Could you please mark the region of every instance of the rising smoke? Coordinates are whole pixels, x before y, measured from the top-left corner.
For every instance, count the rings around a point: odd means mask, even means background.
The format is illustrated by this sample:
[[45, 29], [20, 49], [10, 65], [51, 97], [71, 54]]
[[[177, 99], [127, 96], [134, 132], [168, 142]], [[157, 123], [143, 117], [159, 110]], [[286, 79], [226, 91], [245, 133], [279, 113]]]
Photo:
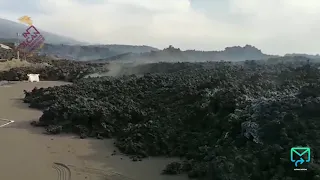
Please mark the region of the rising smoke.
[[155, 63], [157, 63], [151, 60], [139, 59], [141, 60], [123, 60], [109, 61], [109, 62], [106, 66], [106, 67], [108, 70], [108, 72], [96, 73], [88, 75], [87, 77], [99, 77], [108, 76], [117, 77], [125, 75], [135, 75], [139, 76], [150, 72], [150, 68], [147, 66], [146, 65]]

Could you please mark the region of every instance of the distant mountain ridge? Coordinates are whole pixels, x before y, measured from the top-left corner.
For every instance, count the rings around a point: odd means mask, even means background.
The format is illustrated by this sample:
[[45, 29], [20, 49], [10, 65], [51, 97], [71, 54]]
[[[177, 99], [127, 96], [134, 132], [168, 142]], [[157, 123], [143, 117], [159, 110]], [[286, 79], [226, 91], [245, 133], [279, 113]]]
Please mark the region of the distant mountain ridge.
[[[248, 45], [241, 47], [239, 46], [227, 47], [222, 51], [204, 51], [190, 50], [182, 51], [178, 48], [171, 46], [162, 50], [148, 46], [113, 45], [92, 45], [88, 46], [74, 45], [61, 45], [45, 44], [43, 48], [37, 53], [40, 55], [44, 55], [52, 57], [56, 59], [65, 59], [96, 62], [108, 62], [112, 61], [123, 62], [142, 62], [140, 63], [149, 62], [194, 62], [217, 61], [223, 60], [226, 61], [261, 60], [279, 56], [265, 54], [260, 50], [253, 46]], [[13, 48], [13, 43], [6, 43], [6, 44]]]
[[246, 45], [242, 47], [239, 46], [227, 47], [222, 51], [204, 51], [190, 50], [182, 51], [178, 48], [171, 46], [162, 50], [158, 51], [154, 51], [143, 53], [138, 54], [134, 53], [126, 53], [108, 58], [96, 60], [95, 62], [113, 61], [134, 62], [195, 62], [214, 61], [218, 61], [222, 60], [229, 61], [235, 61], [254, 60], [267, 59], [271, 57], [276, 57], [273, 55], [269, 55], [262, 53], [262, 51], [253, 46], [249, 45]]

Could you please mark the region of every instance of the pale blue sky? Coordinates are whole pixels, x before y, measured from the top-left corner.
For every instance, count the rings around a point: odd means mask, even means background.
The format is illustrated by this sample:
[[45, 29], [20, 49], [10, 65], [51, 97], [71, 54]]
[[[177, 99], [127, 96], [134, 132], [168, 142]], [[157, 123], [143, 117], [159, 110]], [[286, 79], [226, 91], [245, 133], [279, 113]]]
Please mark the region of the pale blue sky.
[[227, 46], [253, 44], [267, 53], [280, 54], [291, 52], [320, 53], [320, 47], [318, 42], [320, 37], [320, 1], [316, 0], [217, 0], [40, 0], [0, 0], [0, 17], [16, 21], [20, 16], [29, 15], [33, 20], [35, 25], [41, 29], [72, 37], [78, 40], [95, 43], [138, 44], [144, 44], [162, 48], [170, 44], [185, 49], [220, 50]]

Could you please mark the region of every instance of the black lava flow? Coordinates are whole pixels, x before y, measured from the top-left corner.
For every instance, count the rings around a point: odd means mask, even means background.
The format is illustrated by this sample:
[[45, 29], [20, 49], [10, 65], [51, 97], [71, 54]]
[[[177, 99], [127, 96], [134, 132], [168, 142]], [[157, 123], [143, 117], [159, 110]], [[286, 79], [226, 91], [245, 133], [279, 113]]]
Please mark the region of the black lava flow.
[[[77, 80], [72, 84], [56, 87], [34, 89], [30, 92], [25, 91], [24, 103], [30, 103], [30, 107], [44, 110], [43, 114], [39, 121], [33, 122], [32, 125], [45, 127], [47, 132], [51, 134], [68, 133], [77, 133], [81, 138], [92, 137], [101, 139], [106, 138], [116, 138], [115, 146], [122, 152], [131, 156], [133, 160], [139, 160], [149, 156], [159, 156], [180, 157], [181, 161], [169, 164], [162, 172], [166, 174], [188, 173], [189, 177], [217, 180], [295, 180], [301, 179], [312, 180], [320, 179], [319, 159], [320, 147], [320, 72], [317, 68], [319, 64], [296, 60], [289, 60], [281, 59], [272, 59], [268, 61], [248, 61], [237, 64], [226, 62], [190, 63], [177, 63], [172, 71], [164, 73], [148, 73], [141, 77], [130, 75], [116, 78], [112, 77], [88, 78]], [[296, 146], [309, 146], [312, 150], [312, 162], [305, 165], [308, 171], [302, 172], [293, 171], [294, 165], [290, 160], [290, 148]], [[149, 64], [149, 69], [159, 69], [173, 67], [171, 63]]]

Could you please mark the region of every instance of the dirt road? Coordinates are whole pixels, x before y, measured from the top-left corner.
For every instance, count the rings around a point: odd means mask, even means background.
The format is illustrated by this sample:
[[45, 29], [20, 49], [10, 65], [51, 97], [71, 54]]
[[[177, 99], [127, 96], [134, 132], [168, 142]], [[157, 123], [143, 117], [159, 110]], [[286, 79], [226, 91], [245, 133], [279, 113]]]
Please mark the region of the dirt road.
[[40, 111], [28, 108], [28, 104], [22, 103], [21, 99], [24, 95], [22, 90], [30, 90], [36, 87], [46, 87], [67, 84], [62, 82], [38, 82], [36, 83], [22, 82], [8, 86], [0, 87], [0, 175], [0, 179], [7, 180], [71, 180], [128, 180], [132, 179], [137, 180], [186, 180], [185, 176], [164, 176], [160, 175], [161, 171], [166, 164], [173, 160], [162, 158], [153, 158], [144, 160], [141, 162], [132, 162], [126, 157], [119, 154], [111, 155], [115, 149], [112, 140], [79, 139], [78, 136], [66, 135], [52, 136], [43, 134], [44, 129], [32, 127], [29, 121], [36, 120], [41, 116], [42, 112]]

